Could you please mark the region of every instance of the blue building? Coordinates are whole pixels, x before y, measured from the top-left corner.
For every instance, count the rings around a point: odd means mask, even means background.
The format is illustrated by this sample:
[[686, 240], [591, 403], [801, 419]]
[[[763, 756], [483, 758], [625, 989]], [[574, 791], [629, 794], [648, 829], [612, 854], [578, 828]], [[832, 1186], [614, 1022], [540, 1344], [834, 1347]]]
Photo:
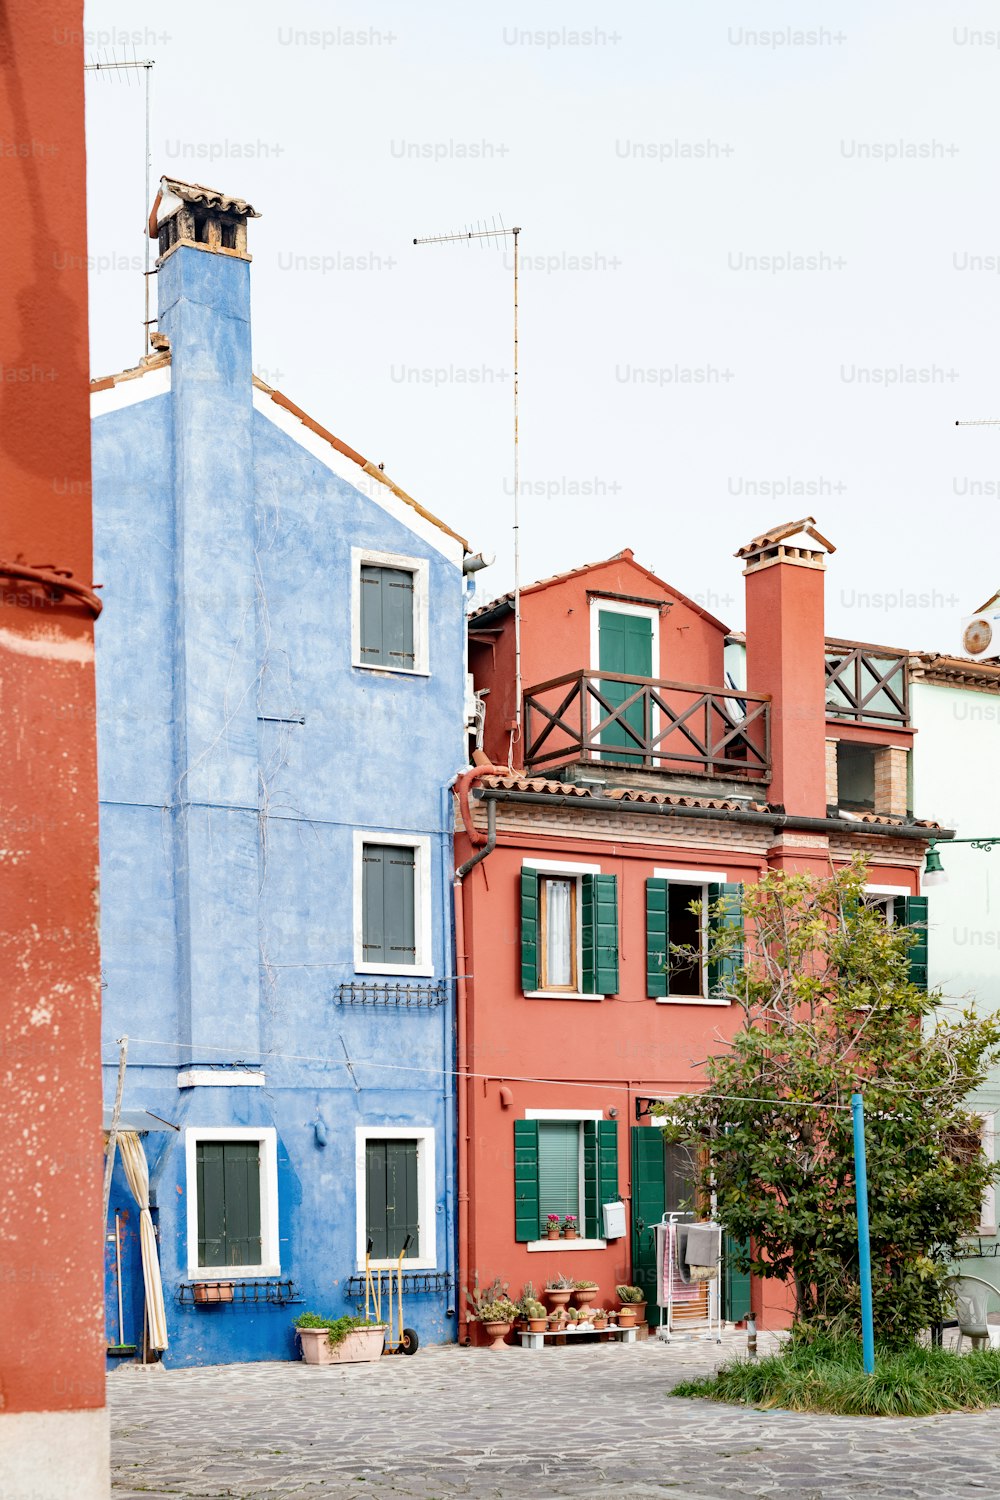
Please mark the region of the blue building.
[[[356, 1311], [369, 1238], [376, 1265], [397, 1256], [407, 1236], [406, 1321], [425, 1342], [455, 1337], [451, 781], [467, 761], [465, 609], [475, 566], [465, 543], [368, 462], [252, 374], [248, 203], [164, 178], [150, 224], [159, 241], [157, 351], [135, 369], [92, 384], [95, 574], [104, 585], [98, 668], [106, 1108], [114, 1101], [120, 1036], [129, 1036], [122, 1125], [144, 1131], [172, 1366], [293, 1356], [296, 1311]], [[135, 1201], [119, 1162], [113, 1179], [107, 1242], [109, 1343], [142, 1347], [143, 1289]]]

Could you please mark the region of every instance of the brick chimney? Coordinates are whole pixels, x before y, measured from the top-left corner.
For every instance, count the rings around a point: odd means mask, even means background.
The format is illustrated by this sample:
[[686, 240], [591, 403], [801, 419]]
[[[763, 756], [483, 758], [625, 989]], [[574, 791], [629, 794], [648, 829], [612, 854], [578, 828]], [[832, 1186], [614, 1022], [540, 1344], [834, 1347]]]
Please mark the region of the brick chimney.
[[819, 533], [812, 516], [779, 525], [742, 547], [736, 555], [745, 561], [746, 597], [746, 679], [748, 690], [772, 694], [771, 723], [772, 776], [769, 800], [797, 815], [823, 818], [826, 814], [826, 750], [824, 588], [825, 556], [836, 548]]

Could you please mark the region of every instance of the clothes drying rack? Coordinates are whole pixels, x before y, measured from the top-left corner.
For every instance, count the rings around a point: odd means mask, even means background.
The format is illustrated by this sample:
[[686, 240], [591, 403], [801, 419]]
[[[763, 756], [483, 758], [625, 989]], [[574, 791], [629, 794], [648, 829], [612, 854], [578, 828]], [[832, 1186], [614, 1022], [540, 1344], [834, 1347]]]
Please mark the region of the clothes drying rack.
[[[659, 1311], [659, 1321], [656, 1331], [657, 1337], [666, 1342], [699, 1340], [721, 1342], [721, 1313], [720, 1260], [716, 1262], [716, 1276], [704, 1282], [686, 1282], [681, 1278], [677, 1242], [677, 1230], [681, 1223], [705, 1223], [694, 1215], [672, 1212], [663, 1214], [661, 1221], [653, 1226], [657, 1245], [657, 1265], [663, 1267], [664, 1273], [657, 1276], [656, 1299]], [[706, 1302], [706, 1315], [704, 1319], [681, 1316], [679, 1310], [702, 1300], [703, 1295]]]

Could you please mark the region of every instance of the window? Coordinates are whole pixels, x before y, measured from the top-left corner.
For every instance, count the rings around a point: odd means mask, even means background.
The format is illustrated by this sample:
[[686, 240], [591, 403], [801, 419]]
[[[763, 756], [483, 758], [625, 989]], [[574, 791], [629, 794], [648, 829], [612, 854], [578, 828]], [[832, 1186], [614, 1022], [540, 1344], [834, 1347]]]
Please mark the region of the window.
[[615, 994], [618, 990], [618, 909], [616, 876], [602, 874], [597, 866], [538, 861], [524, 864], [521, 876], [521, 964], [522, 988], [527, 995], [560, 995], [571, 998]]
[[396, 1263], [409, 1234], [411, 1240], [404, 1259], [404, 1268], [427, 1269], [436, 1267], [435, 1133], [432, 1127], [415, 1126], [407, 1127], [357, 1127], [356, 1138], [357, 1266], [363, 1270], [369, 1240], [373, 1265]]
[[431, 974], [430, 903], [430, 839], [403, 835], [355, 833], [355, 967], [359, 973], [396, 973]]
[[426, 560], [356, 549], [352, 550], [354, 604], [352, 614], [352, 658], [355, 666], [394, 672], [424, 674], [428, 671], [427, 651], [429, 566]]
[[231, 1277], [235, 1272], [242, 1275], [280, 1275], [278, 1241], [276, 1132], [272, 1127], [188, 1128], [185, 1139], [188, 1189], [187, 1226], [189, 1276], [199, 1279]]
[[[703, 875], [712, 873], [693, 870], [658, 871], [646, 884], [647, 948], [647, 995], [658, 1000], [709, 1003], [729, 1003], [719, 991], [731, 984], [742, 963], [742, 947], [735, 947], [727, 957], [709, 961], [708, 949], [725, 928], [742, 929], [742, 886], [719, 879], [706, 880]], [[721, 916], [711, 916], [711, 908], [722, 899], [727, 904]], [[672, 953], [674, 945], [697, 951], [683, 954]], [[701, 912], [691, 911], [693, 902], [701, 902]]]
[[[515, 1239], [534, 1248], [584, 1248], [603, 1243], [603, 1204], [618, 1200], [617, 1121], [603, 1119], [601, 1112], [567, 1112], [540, 1110], [527, 1112], [532, 1118], [514, 1122], [515, 1168]], [[548, 1214], [575, 1215], [583, 1239], [549, 1241], [544, 1238]]]

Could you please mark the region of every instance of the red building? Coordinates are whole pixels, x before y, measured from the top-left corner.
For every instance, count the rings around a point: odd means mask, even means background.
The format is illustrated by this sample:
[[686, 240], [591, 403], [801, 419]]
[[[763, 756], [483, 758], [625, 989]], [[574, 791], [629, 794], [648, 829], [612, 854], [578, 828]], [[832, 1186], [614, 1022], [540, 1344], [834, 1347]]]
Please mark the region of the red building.
[[[654, 1223], [691, 1198], [682, 1152], [665, 1148], [648, 1106], [698, 1087], [704, 1058], [737, 1030], [741, 1014], [717, 993], [719, 978], [705, 961], [684, 966], [666, 958], [671, 942], [705, 948], [707, 934], [689, 904], [726, 898], [727, 913], [738, 912], [742, 887], [772, 868], [823, 873], [861, 849], [870, 856], [872, 898], [892, 904], [897, 921], [923, 918], [919, 874], [930, 829], [905, 810], [907, 730], [863, 704], [848, 724], [826, 686], [843, 668], [846, 650], [831, 665], [824, 633], [824, 572], [831, 547], [809, 518], [777, 528], [740, 549], [746, 580], [746, 689], [725, 676], [724, 656], [743, 647], [722, 622], [635, 561], [630, 551], [522, 589], [520, 630], [523, 712], [517, 729], [514, 599], [508, 595], [476, 611], [470, 622], [470, 666], [484, 710], [481, 759], [511, 771], [480, 767], [459, 781], [456, 900], [459, 989], [459, 1220], [461, 1285], [502, 1275], [516, 1292], [529, 1279], [539, 1289], [556, 1272], [599, 1283], [599, 1302], [613, 1302], [616, 1283], [655, 1285]], [[764, 1325], [787, 1321], [783, 1288], [753, 1284], [729, 1265], [721, 1278], [723, 1316], [738, 1322], [752, 1308]], [[838, 744], [855, 735], [874, 759], [877, 802], [871, 811], [847, 811], [837, 785]], [[604, 1205], [620, 1198], [626, 1207], [624, 1234], [605, 1233]], [[546, 1237], [551, 1214], [578, 1220], [577, 1238]], [[470, 1333], [464, 1296], [460, 1300], [460, 1339]]]
[[55, 0], [15, 0], [3, 8], [1, 120], [4, 219], [0, 237], [0, 678], [3, 761], [0, 920], [4, 979], [0, 1015], [0, 1051], [4, 1127], [0, 1163], [0, 1492], [39, 1500], [107, 1496], [109, 1481], [102, 1294], [100, 1000], [97, 922], [97, 808], [93, 622], [99, 605], [92, 588], [82, 4]]

